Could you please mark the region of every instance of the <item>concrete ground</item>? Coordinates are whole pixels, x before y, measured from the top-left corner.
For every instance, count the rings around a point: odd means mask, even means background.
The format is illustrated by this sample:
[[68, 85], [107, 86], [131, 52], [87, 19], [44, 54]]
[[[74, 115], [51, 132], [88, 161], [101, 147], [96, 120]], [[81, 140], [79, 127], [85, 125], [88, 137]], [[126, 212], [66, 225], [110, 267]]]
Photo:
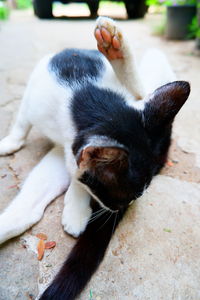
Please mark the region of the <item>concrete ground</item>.
[[[169, 157], [171, 164], [166, 166], [159, 176], [155, 178], [147, 192], [132, 206], [118, 229], [111, 242], [104, 261], [78, 300], [91, 300], [90, 294], [93, 293], [93, 300], [147, 300], [196, 300], [200, 299], [200, 116], [200, 59], [192, 55], [193, 42], [171, 42], [151, 35], [152, 27], [158, 18], [154, 16], [149, 16], [143, 21], [119, 21], [120, 25], [127, 33], [131, 44], [135, 44], [135, 50], [139, 57], [149, 47], [159, 47], [167, 54], [179, 78], [191, 81], [192, 90], [190, 98], [177, 117], [174, 126], [173, 141]], [[9, 22], [0, 24], [0, 138], [7, 134], [17, 110], [30, 73], [37, 61], [49, 52], [55, 52], [66, 47], [96, 48], [93, 36], [94, 20], [64, 20], [42, 21], [33, 17], [31, 12], [14, 12]], [[38, 293], [38, 289], [42, 289], [52, 278], [69, 252], [75, 240], [64, 233], [60, 221], [63, 205], [63, 197], [59, 197], [46, 210], [43, 219], [26, 233], [2, 245], [0, 252], [0, 300], [16, 300], [34, 299]], [[0, 210], [3, 210], [17, 193], [21, 184], [31, 169], [48, 150], [52, 145], [34, 129], [28, 139], [27, 146], [17, 153], [8, 157], [0, 158]], [[56, 241], [57, 245], [54, 249], [46, 251], [42, 261], [38, 261], [35, 251], [35, 246], [37, 239], [34, 235], [40, 232], [46, 233], [49, 240]], [[117, 15], [119, 11], [114, 11], [111, 15]], [[118, 14], [124, 17], [124, 10]]]

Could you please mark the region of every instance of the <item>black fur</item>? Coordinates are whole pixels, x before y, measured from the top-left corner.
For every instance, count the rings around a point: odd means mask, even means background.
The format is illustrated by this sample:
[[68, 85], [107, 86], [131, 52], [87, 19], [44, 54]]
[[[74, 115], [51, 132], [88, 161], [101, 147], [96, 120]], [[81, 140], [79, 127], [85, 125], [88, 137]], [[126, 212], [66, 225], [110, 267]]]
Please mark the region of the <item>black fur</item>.
[[94, 80], [98, 80], [104, 70], [104, 65], [102, 59], [102, 55], [99, 51], [93, 50], [68, 49], [67, 49], [66, 49], [54, 56], [51, 60], [49, 65], [49, 69], [55, 73], [59, 81], [64, 84], [72, 84], [76, 82], [83, 84], [84, 79], [91, 78]]
[[[80, 181], [90, 187], [90, 188], [105, 205], [115, 210], [116, 206], [127, 205], [132, 200], [140, 196], [144, 190], [144, 186], [148, 186], [150, 180], [155, 171], [155, 166], [151, 162], [153, 155], [153, 150], [150, 146], [150, 140], [144, 128], [142, 120], [142, 114], [136, 110], [126, 105], [123, 96], [108, 90], [100, 89], [89, 84], [88, 86], [75, 93], [72, 103], [72, 111], [74, 122], [76, 125], [78, 134], [75, 142], [73, 146], [75, 156], [76, 152], [89, 136], [95, 135], [103, 135], [111, 138], [123, 145], [129, 150], [130, 158], [130, 164], [134, 166], [127, 175], [123, 173], [116, 183], [117, 185], [107, 186], [89, 173], [84, 173]], [[121, 193], [117, 193], [119, 184], [120, 184]], [[132, 177], [131, 183], [128, 177]], [[120, 195], [120, 199], [117, 201], [118, 195]], [[87, 101], [82, 100], [87, 98]]]
[[72, 103], [72, 115], [77, 131], [77, 136], [73, 146], [75, 156], [80, 147], [89, 136], [96, 135], [103, 135], [111, 138], [128, 147], [129, 148], [133, 143], [135, 148], [140, 148], [144, 147], [148, 144], [149, 140], [143, 125], [142, 122], [142, 114], [136, 110], [126, 105], [123, 96], [112, 91], [98, 88], [91, 84], [88, 84], [87, 86], [75, 92]]
[[170, 143], [171, 127], [162, 128], [162, 135], [150, 134], [145, 128], [143, 120], [143, 113], [127, 105], [122, 95], [116, 94], [115, 92], [98, 88], [90, 84], [75, 93], [72, 103], [72, 116], [77, 129], [77, 136], [73, 146], [75, 156], [82, 145], [85, 144], [89, 136], [98, 135], [103, 135], [112, 138], [129, 150], [129, 171], [121, 174], [117, 179], [116, 184], [108, 185], [101, 181], [102, 174], [105, 170], [101, 169], [98, 177], [96, 172], [95, 174], [86, 171], [80, 179], [81, 182], [90, 187], [93, 193], [108, 207], [115, 210], [129, 203], [130, 201], [138, 198], [149, 184], [153, 176], [158, 172], [165, 162], [168, 149]]
[[[48, 289], [44, 293], [39, 300], [73, 300], [82, 290], [90, 279], [102, 260], [112, 235], [123, 216], [126, 210], [124, 209], [117, 213], [106, 212], [98, 218], [93, 221], [87, 225], [85, 232], [81, 235], [77, 243], [72, 250], [63, 266], [58, 274]], [[99, 210], [99, 206], [96, 202], [94, 205], [93, 212], [95, 213]]]
[[[165, 163], [170, 143], [172, 124], [174, 117], [186, 100], [190, 92], [189, 83], [181, 81], [170, 83], [156, 90], [142, 112], [127, 105], [123, 95], [118, 94], [113, 91], [99, 88], [83, 78], [100, 76], [104, 64], [96, 56], [96, 52], [84, 52], [77, 50], [66, 50], [53, 58], [51, 62], [51, 68], [55, 71], [61, 82], [73, 83], [74, 81], [83, 82], [74, 93], [71, 106], [72, 117], [77, 133], [73, 146], [73, 152], [76, 157], [91, 136], [102, 135], [115, 141], [120, 145], [118, 150], [120, 155], [109, 163], [102, 160], [98, 161], [101, 151], [97, 148], [91, 157], [94, 162], [88, 169], [84, 170], [79, 180], [90, 188], [93, 193], [108, 207], [113, 210], [118, 210], [118, 213], [107, 212], [87, 225], [85, 232], [81, 235], [62, 268], [52, 283], [39, 300], [74, 300], [88, 282], [102, 260], [114, 230], [124, 214], [130, 201], [140, 196], [145, 188], [149, 185], [153, 176], [158, 173]], [[95, 213], [99, 208], [96, 202], [93, 209]], [[104, 176], [110, 172], [113, 176]]]

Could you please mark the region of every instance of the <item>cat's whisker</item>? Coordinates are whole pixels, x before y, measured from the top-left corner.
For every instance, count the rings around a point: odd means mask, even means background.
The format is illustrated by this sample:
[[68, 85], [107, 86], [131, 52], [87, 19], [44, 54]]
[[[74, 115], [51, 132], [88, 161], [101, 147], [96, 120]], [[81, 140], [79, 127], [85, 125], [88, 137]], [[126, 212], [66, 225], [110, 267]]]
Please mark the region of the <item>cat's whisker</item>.
[[113, 235], [115, 228], [115, 226], [118, 214], [118, 210], [115, 214], [115, 217], [113, 225], [111, 237]]
[[107, 211], [104, 209], [99, 212], [98, 210], [99, 213], [92, 217], [90, 219], [88, 223], [89, 224], [96, 220], [97, 219], [105, 213]]
[[104, 212], [103, 212], [101, 213], [100, 213], [89, 220], [89, 223], [95, 220], [101, 216], [101, 214], [102, 216]]
[[96, 211], [97, 212], [92, 213], [92, 216], [94, 216], [100, 212], [106, 209], [102, 208]]
[[99, 215], [95, 218], [89, 221], [88, 224], [90, 224], [98, 219], [98, 218], [103, 214]]
[[92, 214], [91, 219], [95, 218], [96, 216], [105, 211], [105, 209], [103, 208], [97, 211]]
[[99, 229], [98, 230], [98, 231], [106, 224], [113, 214], [113, 212], [110, 212], [110, 214], [106, 220], [103, 224], [104, 225], [101, 225]]
[[93, 218], [92, 219], [91, 218], [89, 222], [93, 222], [94, 221], [100, 217], [105, 213], [106, 213], [106, 209], [105, 211], [103, 211]]

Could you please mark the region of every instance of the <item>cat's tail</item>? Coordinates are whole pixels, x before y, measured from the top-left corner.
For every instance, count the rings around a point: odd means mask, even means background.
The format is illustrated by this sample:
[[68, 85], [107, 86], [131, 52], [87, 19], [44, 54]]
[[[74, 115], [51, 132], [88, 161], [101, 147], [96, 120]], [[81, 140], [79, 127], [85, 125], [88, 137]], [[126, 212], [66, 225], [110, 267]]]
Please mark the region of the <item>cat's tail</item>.
[[87, 284], [91, 277], [98, 267], [102, 260], [113, 233], [123, 216], [125, 211], [114, 213], [106, 211], [102, 215], [102, 209], [99, 218], [98, 215], [99, 206], [95, 203], [95, 208], [92, 215], [95, 215], [88, 224], [84, 233], [80, 237], [76, 244], [72, 250], [63, 266], [51, 284], [46, 290], [41, 297], [40, 300], [72, 300], [76, 298]]

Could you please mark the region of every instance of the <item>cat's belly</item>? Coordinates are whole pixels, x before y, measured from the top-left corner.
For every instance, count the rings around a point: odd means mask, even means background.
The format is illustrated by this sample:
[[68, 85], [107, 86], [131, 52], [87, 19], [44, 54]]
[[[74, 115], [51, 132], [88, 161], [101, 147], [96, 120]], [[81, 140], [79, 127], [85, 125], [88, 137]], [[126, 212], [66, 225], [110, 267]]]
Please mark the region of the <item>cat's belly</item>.
[[[65, 141], [64, 141], [63, 137], [58, 129], [59, 128], [54, 128], [56, 127], [54, 122], [50, 121], [52, 122], [45, 122], [42, 127], [40, 124], [38, 127], [38, 122], [35, 124], [33, 121], [32, 123], [43, 135], [47, 137], [52, 141], [57, 144], [62, 145], [64, 145]], [[42, 120], [41, 121], [42, 123]]]

